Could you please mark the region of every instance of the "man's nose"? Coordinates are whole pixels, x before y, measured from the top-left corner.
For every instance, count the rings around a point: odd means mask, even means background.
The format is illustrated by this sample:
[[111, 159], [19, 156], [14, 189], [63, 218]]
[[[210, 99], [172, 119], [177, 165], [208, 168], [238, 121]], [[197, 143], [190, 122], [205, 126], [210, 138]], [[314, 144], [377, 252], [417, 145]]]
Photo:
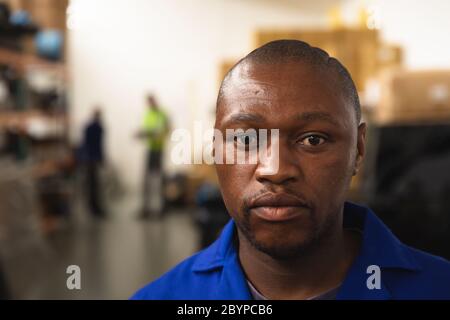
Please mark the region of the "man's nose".
[[301, 171], [300, 164], [297, 157], [293, 154], [292, 147], [287, 145], [284, 143], [279, 143], [278, 152], [271, 152], [265, 157], [259, 157], [257, 167], [255, 172], [256, 180], [261, 183], [269, 183], [278, 185], [296, 181], [301, 177]]

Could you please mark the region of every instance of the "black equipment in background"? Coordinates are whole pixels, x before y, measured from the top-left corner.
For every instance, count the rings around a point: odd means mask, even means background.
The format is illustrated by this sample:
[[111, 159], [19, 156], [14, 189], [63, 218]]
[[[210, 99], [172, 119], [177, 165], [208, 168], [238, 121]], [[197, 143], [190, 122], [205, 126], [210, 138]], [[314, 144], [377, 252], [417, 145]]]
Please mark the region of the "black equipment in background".
[[218, 186], [206, 183], [204, 183], [199, 189], [197, 193], [197, 198], [196, 202], [198, 207], [194, 215], [194, 219], [200, 231], [200, 248], [202, 249], [208, 246], [218, 238], [223, 228], [230, 219], [219, 189]]
[[401, 125], [372, 128], [369, 132], [370, 138], [374, 142], [369, 150], [368, 159], [371, 165], [366, 194], [369, 195], [367, 203], [387, 225], [399, 239], [408, 245], [450, 259], [450, 125], [429, 125]]

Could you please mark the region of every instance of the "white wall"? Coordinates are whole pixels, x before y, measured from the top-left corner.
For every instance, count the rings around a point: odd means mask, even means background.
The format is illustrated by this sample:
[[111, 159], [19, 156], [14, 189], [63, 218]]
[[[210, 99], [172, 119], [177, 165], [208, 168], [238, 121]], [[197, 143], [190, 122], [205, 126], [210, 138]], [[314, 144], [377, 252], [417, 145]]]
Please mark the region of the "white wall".
[[145, 96], [147, 92], [154, 91], [163, 105], [170, 111], [174, 127], [191, 129], [193, 121], [211, 119], [217, 91], [219, 65], [224, 59], [241, 57], [251, 49], [253, 32], [259, 27], [322, 26], [326, 24], [325, 10], [330, 1], [318, 0], [312, 5], [290, 0], [267, 1], [259, 0], [74, 0], [69, 10], [69, 63], [72, 80], [71, 106], [72, 134], [77, 141], [82, 126], [87, 119], [94, 105], [98, 104], [103, 107], [108, 134], [107, 148], [110, 159], [118, 168], [128, 186], [134, 188], [139, 186], [144, 156], [144, 145], [134, 140], [132, 135], [140, 125], [145, 106]]
[[449, 42], [450, 26], [450, 1], [446, 0], [347, 0], [343, 6], [343, 10], [354, 16], [355, 11], [362, 5], [375, 9], [382, 36], [385, 41], [399, 44], [404, 48], [405, 58], [405, 66], [411, 69], [435, 69], [450, 68], [450, 46]]

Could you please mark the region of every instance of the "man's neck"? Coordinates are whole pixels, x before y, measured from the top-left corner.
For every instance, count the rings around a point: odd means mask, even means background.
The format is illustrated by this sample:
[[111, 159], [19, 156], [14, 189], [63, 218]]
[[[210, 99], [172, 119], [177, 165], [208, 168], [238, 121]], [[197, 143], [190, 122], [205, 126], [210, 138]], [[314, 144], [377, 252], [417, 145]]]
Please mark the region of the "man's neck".
[[329, 237], [319, 245], [311, 252], [302, 256], [284, 260], [275, 259], [257, 249], [247, 241], [243, 235], [239, 233], [239, 255], [240, 261], [247, 278], [261, 294], [270, 299], [307, 299], [338, 287], [344, 279], [359, 250], [359, 236], [349, 231], [345, 231], [340, 227]]

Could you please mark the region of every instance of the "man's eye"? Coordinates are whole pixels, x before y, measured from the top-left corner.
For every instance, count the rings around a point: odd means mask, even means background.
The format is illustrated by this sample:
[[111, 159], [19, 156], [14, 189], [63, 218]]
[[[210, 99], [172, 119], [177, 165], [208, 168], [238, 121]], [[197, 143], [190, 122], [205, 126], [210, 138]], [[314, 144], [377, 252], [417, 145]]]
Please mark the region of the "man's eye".
[[311, 134], [301, 138], [301, 144], [305, 145], [306, 146], [317, 146], [323, 144], [325, 141], [326, 143], [326, 138], [320, 135], [315, 134]]
[[257, 141], [257, 136], [255, 135], [247, 134], [243, 134], [241, 135], [236, 135], [235, 138], [237, 145], [242, 146], [251, 146], [256, 145]]

